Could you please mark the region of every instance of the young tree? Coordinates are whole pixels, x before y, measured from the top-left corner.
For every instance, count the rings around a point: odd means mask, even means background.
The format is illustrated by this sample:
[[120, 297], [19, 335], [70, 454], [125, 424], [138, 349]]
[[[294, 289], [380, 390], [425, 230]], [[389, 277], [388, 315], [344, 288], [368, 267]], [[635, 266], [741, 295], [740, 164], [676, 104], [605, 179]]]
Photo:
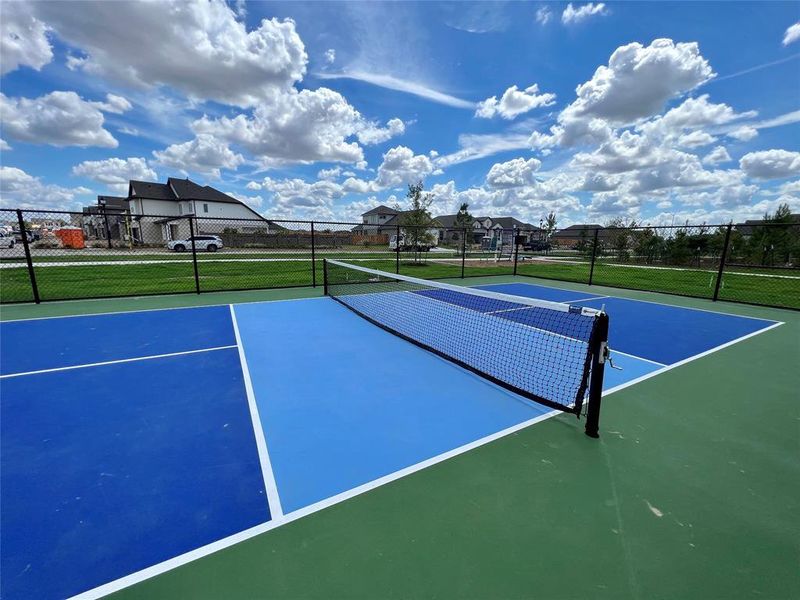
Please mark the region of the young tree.
[[473, 225], [474, 217], [470, 214], [468, 209], [469, 207], [468, 203], [462, 203], [456, 216], [454, 223], [454, 227], [460, 230], [458, 234], [464, 236], [463, 247], [466, 248], [467, 241], [470, 237]]
[[415, 254], [415, 263], [419, 260], [420, 252], [434, 243], [434, 235], [431, 230], [435, 223], [428, 210], [433, 201], [433, 196], [429, 193], [423, 194], [424, 185], [422, 181], [408, 185], [408, 192], [406, 197], [409, 201], [410, 208], [401, 215], [400, 223], [405, 241], [405, 245], [411, 247]]
[[557, 221], [556, 216], [554, 212], [550, 212], [547, 216], [544, 221], [544, 229], [546, 233], [547, 240], [549, 240], [551, 236], [556, 229], [557, 225]]

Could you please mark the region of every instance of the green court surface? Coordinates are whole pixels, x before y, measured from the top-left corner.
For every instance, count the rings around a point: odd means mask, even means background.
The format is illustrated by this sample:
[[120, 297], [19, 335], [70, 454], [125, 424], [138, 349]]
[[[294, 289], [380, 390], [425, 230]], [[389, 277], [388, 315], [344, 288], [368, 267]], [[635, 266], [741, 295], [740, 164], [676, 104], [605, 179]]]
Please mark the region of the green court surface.
[[[582, 435], [582, 422], [567, 414], [552, 418], [232, 546], [122, 589], [112, 597], [129, 599], [194, 598], [608, 598], [787, 599], [800, 597], [800, 368], [800, 313], [796, 312], [511, 276], [468, 279], [470, 285], [519, 281], [586, 291], [588, 296], [611, 295], [782, 321], [779, 326], [604, 397], [599, 441]], [[320, 296], [321, 289], [280, 290], [1, 306], [0, 318], [12, 319]], [[376, 383], [365, 378], [365, 393]]]

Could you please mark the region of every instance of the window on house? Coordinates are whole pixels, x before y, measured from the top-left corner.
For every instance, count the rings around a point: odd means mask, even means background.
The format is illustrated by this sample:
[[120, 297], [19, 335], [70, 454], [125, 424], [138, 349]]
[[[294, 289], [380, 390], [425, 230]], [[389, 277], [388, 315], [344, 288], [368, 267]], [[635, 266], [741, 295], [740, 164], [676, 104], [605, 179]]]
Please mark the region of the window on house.
[[183, 213], [183, 207], [181, 203], [178, 204], [179, 211], [179, 215], [182, 215]]
[[209, 208], [207, 203], [204, 203], [203, 206], [203, 211], [204, 213], [208, 213], [209, 212]]

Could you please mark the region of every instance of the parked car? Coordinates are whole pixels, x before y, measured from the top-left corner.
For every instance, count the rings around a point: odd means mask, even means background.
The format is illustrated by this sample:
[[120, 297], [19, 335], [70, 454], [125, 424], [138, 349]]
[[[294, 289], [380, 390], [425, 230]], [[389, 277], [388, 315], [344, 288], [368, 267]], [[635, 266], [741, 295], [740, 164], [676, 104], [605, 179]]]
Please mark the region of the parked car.
[[[424, 242], [416, 244], [410, 239], [406, 239], [405, 235], [401, 234], [400, 238], [399, 249], [401, 252], [412, 251], [418, 251], [427, 252], [431, 250], [431, 248], [436, 246], [435, 240], [437, 239], [434, 234], [437, 233], [436, 230], [428, 230], [429, 234], [429, 239], [434, 240], [433, 243], [428, 243]], [[398, 244], [397, 235], [393, 235], [390, 237], [389, 246], [390, 250], [398, 250]]]
[[522, 246], [525, 251], [539, 252], [544, 251], [548, 251], [551, 249], [551, 245], [549, 242], [541, 240], [530, 240]]
[[15, 240], [13, 234], [9, 235], [4, 233], [0, 233], [0, 248], [9, 248], [9, 249], [13, 248], [15, 244]]
[[214, 252], [223, 247], [222, 239], [218, 236], [214, 235], [197, 235], [184, 240], [171, 240], [167, 245], [168, 249], [178, 252], [182, 252], [192, 248], [192, 240], [194, 240], [194, 246], [196, 250], [200, 251], [204, 250], [210, 252]]

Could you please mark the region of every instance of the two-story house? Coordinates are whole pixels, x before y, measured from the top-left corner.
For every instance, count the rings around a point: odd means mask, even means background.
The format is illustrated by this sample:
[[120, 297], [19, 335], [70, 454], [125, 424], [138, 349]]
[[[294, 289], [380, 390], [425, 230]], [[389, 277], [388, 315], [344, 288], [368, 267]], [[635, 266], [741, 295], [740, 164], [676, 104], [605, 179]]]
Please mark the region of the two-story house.
[[284, 228], [264, 218], [241, 201], [209, 186], [201, 186], [188, 179], [169, 178], [165, 184], [130, 180], [127, 200], [131, 217], [131, 234], [134, 240], [143, 243], [160, 243], [176, 239], [186, 239], [190, 234], [189, 217], [193, 217], [192, 226], [196, 234], [218, 234], [227, 229], [234, 229], [243, 233], [261, 232], [268, 233], [272, 230], [283, 230]]

